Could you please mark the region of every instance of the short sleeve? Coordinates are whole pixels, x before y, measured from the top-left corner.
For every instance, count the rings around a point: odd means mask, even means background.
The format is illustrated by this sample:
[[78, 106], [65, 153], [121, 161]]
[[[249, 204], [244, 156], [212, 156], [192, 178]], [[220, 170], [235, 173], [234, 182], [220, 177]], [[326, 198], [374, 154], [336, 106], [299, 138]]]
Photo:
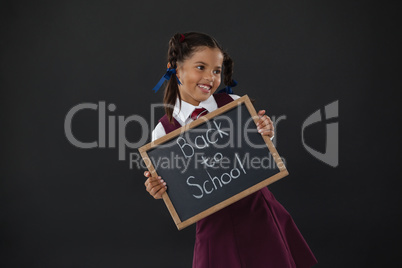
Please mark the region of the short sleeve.
[[152, 132], [152, 141], [153, 141], [160, 138], [161, 137], [162, 137], [167, 134], [166, 133], [164, 128], [162, 124], [162, 123], [159, 122], [156, 126], [154, 130]]
[[240, 98], [240, 96], [233, 94], [227, 94], [234, 100], [236, 100]]

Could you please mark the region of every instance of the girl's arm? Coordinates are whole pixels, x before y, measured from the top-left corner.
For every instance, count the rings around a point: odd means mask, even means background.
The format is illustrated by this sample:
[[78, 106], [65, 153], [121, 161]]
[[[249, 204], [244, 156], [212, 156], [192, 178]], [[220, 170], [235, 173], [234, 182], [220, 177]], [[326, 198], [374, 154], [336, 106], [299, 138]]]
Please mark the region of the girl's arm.
[[166, 183], [160, 176], [158, 177], [151, 177], [151, 175], [149, 171], [145, 171], [144, 174], [144, 176], [148, 178], [145, 182], [145, 185], [146, 189], [149, 193], [152, 196], [156, 199], [161, 199], [163, 194], [165, 193], [167, 188]]

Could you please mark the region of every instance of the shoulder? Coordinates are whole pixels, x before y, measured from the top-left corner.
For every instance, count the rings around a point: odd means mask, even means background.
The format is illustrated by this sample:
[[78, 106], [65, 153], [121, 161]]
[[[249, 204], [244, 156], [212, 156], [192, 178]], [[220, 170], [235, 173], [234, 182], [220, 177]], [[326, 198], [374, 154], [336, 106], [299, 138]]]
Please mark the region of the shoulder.
[[161, 122], [159, 122], [156, 126], [154, 130], [152, 132], [152, 141], [153, 141], [160, 138], [161, 137], [162, 137], [167, 134], [166, 133], [164, 128]]
[[214, 99], [217, 104], [218, 107], [221, 107], [239, 98], [239, 96], [233, 94], [229, 94], [222, 92], [223, 93], [219, 93], [213, 94]]
[[217, 93], [213, 94], [215, 99], [226, 99], [235, 100], [241, 97], [239, 96], [234, 94], [230, 94], [223, 92], [221, 93]]

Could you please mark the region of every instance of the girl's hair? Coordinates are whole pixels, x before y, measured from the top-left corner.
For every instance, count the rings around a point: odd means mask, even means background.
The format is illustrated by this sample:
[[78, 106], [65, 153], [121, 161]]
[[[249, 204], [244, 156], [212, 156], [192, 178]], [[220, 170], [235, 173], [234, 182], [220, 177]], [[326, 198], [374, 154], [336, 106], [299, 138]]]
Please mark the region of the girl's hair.
[[[223, 74], [224, 78], [223, 81], [225, 85], [230, 86], [233, 84], [232, 76], [233, 72], [233, 62], [229, 55], [225, 52], [216, 40], [212, 37], [204, 33], [196, 32], [188, 32], [183, 34], [177, 33], [170, 39], [168, 53], [167, 57], [170, 68], [177, 69], [177, 62], [182, 62], [192, 56], [200, 47], [217, 48], [223, 53]], [[165, 105], [165, 111], [170, 123], [173, 123], [173, 108], [178, 97], [181, 102], [181, 99], [176, 74], [173, 74], [169, 80], [165, 89], [164, 99], [163, 101]]]

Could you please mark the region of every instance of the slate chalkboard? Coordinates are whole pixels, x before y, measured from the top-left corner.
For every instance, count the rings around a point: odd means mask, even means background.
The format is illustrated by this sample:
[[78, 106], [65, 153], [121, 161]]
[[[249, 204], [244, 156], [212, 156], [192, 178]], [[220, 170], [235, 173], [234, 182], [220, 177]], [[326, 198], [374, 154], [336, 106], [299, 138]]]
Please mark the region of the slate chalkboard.
[[143, 146], [139, 150], [152, 176], [160, 176], [166, 181], [168, 189], [163, 198], [177, 227], [180, 230], [205, 217], [272, 183], [288, 174], [287, 170], [270, 139], [258, 133], [256, 129], [256, 123], [259, 118], [247, 95], [236, 100], [181, 128], [174, 131], [155, 141]]

